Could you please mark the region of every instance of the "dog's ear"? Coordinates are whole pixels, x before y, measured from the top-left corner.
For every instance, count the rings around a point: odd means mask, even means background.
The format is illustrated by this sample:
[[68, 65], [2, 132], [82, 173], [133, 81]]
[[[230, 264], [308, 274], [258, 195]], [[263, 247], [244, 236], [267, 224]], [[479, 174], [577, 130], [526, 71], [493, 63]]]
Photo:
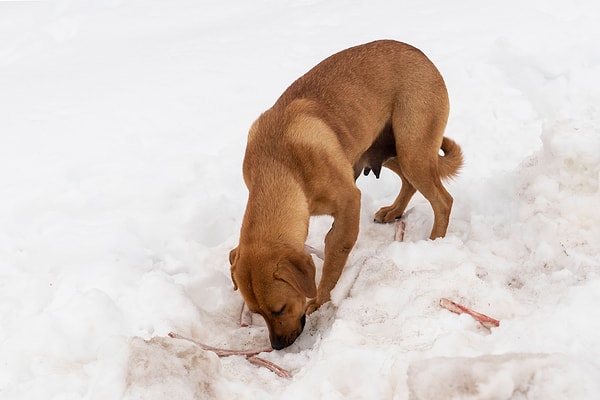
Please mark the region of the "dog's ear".
[[234, 291], [238, 289], [238, 287], [234, 277], [234, 274], [235, 264], [237, 260], [238, 250], [237, 246], [236, 248], [232, 249], [229, 254], [229, 261], [231, 266], [230, 268], [231, 278], [233, 283], [234, 289]]
[[311, 256], [305, 253], [293, 251], [287, 254], [281, 258], [274, 273], [274, 277], [288, 283], [307, 298], [313, 298], [317, 296], [317, 289], [315, 279], [316, 268], [312, 260]]
[[232, 249], [229, 254], [229, 261], [231, 266], [233, 266], [233, 265], [236, 260], [238, 252], [238, 248], [237, 247], [233, 249]]

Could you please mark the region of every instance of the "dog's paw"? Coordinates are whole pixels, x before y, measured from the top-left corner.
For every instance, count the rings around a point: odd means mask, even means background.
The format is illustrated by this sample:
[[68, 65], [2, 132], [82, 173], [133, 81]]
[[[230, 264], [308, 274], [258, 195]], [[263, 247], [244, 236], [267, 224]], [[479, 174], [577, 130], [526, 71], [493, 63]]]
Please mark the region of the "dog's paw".
[[402, 212], [393, 207], [394, 206], [381, 207], [376, 213], [375, 212], [374, 221], [378, 223], [390, 223], [395, 221], [402, 216]]
[[309, 300], [307, 303], [305, 310], [305, 314], [308, 315], [317, 310], [322, 305], [330, 301], [331, 297], [330, 298], [330, 293], [326, 293], [325, 295], [319, 295], [315, 298]]
[[311, 299], [307, 304], [305, 311], [305, 314], [308, 315], [317, 310], [321, 305], [319, 302], [318, 303], [316, 297], [315, 299]]

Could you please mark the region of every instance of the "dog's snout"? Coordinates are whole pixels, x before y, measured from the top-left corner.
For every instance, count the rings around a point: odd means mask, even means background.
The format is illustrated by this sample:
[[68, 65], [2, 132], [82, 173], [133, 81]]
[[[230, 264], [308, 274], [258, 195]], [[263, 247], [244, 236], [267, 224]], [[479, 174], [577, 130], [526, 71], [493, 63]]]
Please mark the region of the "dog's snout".
[[270, 335], [271, 347], [276, 350], [280, 350], [293, 344], [297, 338], [302, 332], [305, 326], [306, 320], [306, 316], [304, 313], [299, 320], [300, 325], [299, 329], [293, 332], [288, 335], [283, 335], [279, 336], [275, 335]]
[[280, 350], [291, 345], [301, 333], [301, 330], [298, 331], [286, 336], [272, 336], [270, 337], [271, 347], [276, 350]]
[[287, 344], [279, 338], [272, 338], [271, 341], [271, 347], [275, 350], [280, 350], [288, 346], [290, 344]]

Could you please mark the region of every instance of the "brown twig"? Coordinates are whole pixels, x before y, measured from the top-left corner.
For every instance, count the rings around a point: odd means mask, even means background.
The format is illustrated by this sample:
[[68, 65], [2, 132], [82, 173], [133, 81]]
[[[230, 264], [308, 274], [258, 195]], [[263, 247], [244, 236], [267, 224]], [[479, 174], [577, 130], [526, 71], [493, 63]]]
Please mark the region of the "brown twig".
[[254, 350], [236, 350], [216, 348], [199, 342], [191, 338], [186, 337], [173, 332], [171, 332], [167, 335], [172, 338], [184, 340], [192, 343], [204, 350], [213, 352], [220, 357], [225, 357], [237, 355], [245, 356], [250, 363], [267, 368], [279, 376], [287, 378], [290, 377], [289, 373], [277, 365], [271, 362], [258, 357], [255, 355], [265, 352], [270, 352], [274, 350], [270, 347]]
[[251, 325], [252, 325], [253, 315], [253, 314], [244, 301], [240, 312], [240, 326], [243, 327], [247, 327]]
[[275, 364], [269, 361], [259, 357], [255, 356], [247, 356], [246, 358], [250, 363], [267, 368], [281, 377], [289, 379], [291, 377], [287, 371]]
[[319, 259], [324, 260], [325, 256], [324, 257], [324, 252], [313, 247], [305, 244], [304, 246], [304, 250], [306, 253], [313, 254], [319, 258]]
[[204, 350], [213, 352], [220, 357], [225, 357], [234, 355], [253, 356], [259, 354], [263, 352], [270, 352], [273, 350], [270, 346], [262, 349], [252, 350], [239, 350], [223, 349], [210, 346], [199, 342], [191, 338], [186, 337], [173, 332], [168, 333], [169, 337], [188, 341], [198, 346]]
[[401, 242], [404, 240], [405, 228], [405, 222], [401, 220], [397, 220], [395, 224], [395, 233], [394, 240]]
[[446, 298], [440, 298], [440, 306], [452, 312], [459, 314], [465, 313], [472, 317], [487, 329], [490, 329], [494, 327], [498, 327], [500, 325], [500, 321], [483, 314], [474, 311], [468, 308], [450, 300]]

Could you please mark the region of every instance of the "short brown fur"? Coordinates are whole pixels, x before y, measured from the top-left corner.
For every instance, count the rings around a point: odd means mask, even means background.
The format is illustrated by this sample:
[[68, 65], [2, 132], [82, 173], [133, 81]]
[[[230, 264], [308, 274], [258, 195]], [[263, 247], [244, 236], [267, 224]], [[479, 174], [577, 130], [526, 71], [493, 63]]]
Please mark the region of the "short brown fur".
[[[279, 349], [290, 345], [302, 331], [306, 313], [310, 313], [329, 300], [357, 237], [359, 228], [360, 192], [354, 182], [362, 170], [367, 175], [371, 170], [378, 176], [382, 165], [396, 172], [402, 180], [401, 192], [391, 206], [381, 208], [375, 215], [376, 222], [391, 222], [401, 217], [410, 199], [418, 189], [430, 203], [434, 211], [434, 222], [430, 238], [443, 237], [446, 233], [453, 200], [442, 184], [442, 179], [455, 175], [462, 164], [461, 149], [455, 142], [443, 136], [449, 110], [449, 103], [445, 84], [437, 69], [423, 53], [410, 45], [390, 40], [382, 40], [347, 49], [324, 60], [290, 86], [270, 109], [263, 113], [250, 129], [243, 168], [244, 179], [250, 193], [241, 229], [239, 246], [230, 253], [232, 279], [250, 309], [266, 318], [273, 348]], [[324, 214], [333, 216], [335, 222], [326, 236], [322, 277], [317, 288], [315, 281], [315, 267], [311, 257], [302, 250], [308, 233], [309, 216]]]

